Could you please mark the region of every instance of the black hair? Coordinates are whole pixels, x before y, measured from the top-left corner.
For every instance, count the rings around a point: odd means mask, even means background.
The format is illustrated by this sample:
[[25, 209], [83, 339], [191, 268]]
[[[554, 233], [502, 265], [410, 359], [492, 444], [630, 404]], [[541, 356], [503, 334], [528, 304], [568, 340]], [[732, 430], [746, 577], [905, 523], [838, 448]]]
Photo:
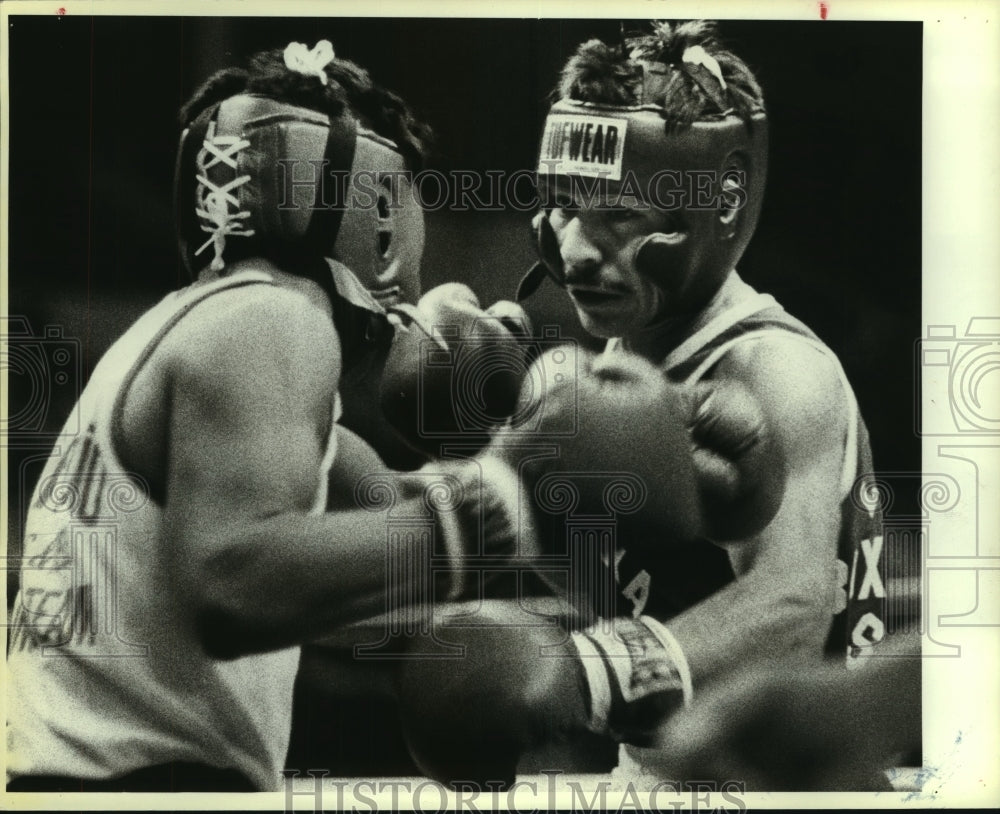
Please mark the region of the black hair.
[[182, 128], [189, 126], [203, 110], [238, 93], [254, 93], [321, 112], [333, 117], [340, 116], [346, 108], [358, 116], [365, 126], [395, 143], [413, 172], [423, 168], [432, 139], [432, 132], [429, 126], [417, 119], [405, 102], [396, 94], [374, 83], [367, 71], [349, 60], [334, 59], [324, 68], [328, 80], [324, 85], [317, 77], [296, 72], [286, 67], [282, 49], [274, 49], [257, 53], [250, 58], [245, 68], [228, 68], [215, 73], [199, 87], [180, 110], [180, 123]]
[[726, 85], [725, 96], [727, 107], [747, 121], [752, 114], [764, 111], [763, 93], [750, 68], [720, 42], [713, 22], [699, 20], [674, 23], [658, 21], [652, 23], [651, 33], [629, 37], [620, 45], [611, 46], [595, 39], [582, 44], [564, 67], [557, 92], [563, 98], [600, 104], [621, 105], [655, 104], [661, 106], [664, 119], [678, 127], [684, 127], [697, 120], [719, 115], [719, 105], [692, 76], [688, 70], [671, 70], [669, 78], [654, 98], [647, 98], [643, 63], [659, 63], [666, 66], [681, 66], [685, 50], [698, 45], [717, 61]]

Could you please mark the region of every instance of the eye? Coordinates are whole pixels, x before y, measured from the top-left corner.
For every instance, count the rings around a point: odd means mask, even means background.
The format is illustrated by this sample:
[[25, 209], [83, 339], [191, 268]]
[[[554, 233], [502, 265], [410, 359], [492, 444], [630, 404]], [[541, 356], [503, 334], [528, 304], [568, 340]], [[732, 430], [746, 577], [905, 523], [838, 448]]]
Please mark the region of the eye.
[[579, 207], [575, 200], [571, 196], [564, 194], [556, 194], [554, 201], [554, 208], [560, 210], [567, 215], [571, 217], [578, 213]]
[[627, 223], [640, 218], [642, 213], [638, 210], [624, 207], [611, 208], [608, 212], [608, 219], [615, 223]]
[[660, 224], [660, 231], [666, 234], [675, 234], [683, 231], [684, 227], [681, 217], [674, 212], [666, 213]]

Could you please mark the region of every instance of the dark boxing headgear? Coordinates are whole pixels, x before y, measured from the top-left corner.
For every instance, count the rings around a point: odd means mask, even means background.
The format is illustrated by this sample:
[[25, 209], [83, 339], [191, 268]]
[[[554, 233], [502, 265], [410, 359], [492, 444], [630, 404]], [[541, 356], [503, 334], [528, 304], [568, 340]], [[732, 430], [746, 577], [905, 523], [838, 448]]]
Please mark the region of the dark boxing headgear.
[[[336, 260], [349, 268], [367, 290], [383, 299], [415, 299], [419, 292], [419, 262], [422, 249], [422, 217], [410, 187], [407, 161], [394, 142], [364, 127], [348, 104], [322, 112], [263, 92], [240, 92], [204, 108], [181, 136], [175, 178], [176, 216], [181, 255], [193, 277], [207, 264], [217, 271], [240, 258], [263, 256], [292, 271], [310, 276], [329, 275], [324, 259]], [[325, 63], [333, 58], [332, 47], [325, 59], [308, 59], [329, 44], [322, 42], [311, 52], [294, 43], [284, 52], [289, 70], [316, 75], [314, 81], [326, 84]]]
[[[533, 219], [540, 262], [523, 279], [517, 297], [528, 297], [547, 274], [561, 286], [565, 276], [558, 244], [547, 217], [558, 189], [575, 191], [574, 197], [642, 202], [671, 213], [677, 230], [647, 235], [632, 248], [634, 267], [654, 281], [661, 281], [669, 269], [684, 265], [708, 296], [740, 259], [755, 229], [762, 203], [767, 161], [767, 120], [757, 86], [744, 65], [725, 51], [717, 59], [697, 41], [715, 49], [712, 27], [698, 22], [677, 26], [659, 25], [654, 35], [630, 41], [629, 55], [595, 41], [586, 44], [566, 66], [561, 99], [550, 108], [542, 136], [537, 171], [542, 211]], [[736, 71], [745, 72], [739, 82], [726, 81]]]

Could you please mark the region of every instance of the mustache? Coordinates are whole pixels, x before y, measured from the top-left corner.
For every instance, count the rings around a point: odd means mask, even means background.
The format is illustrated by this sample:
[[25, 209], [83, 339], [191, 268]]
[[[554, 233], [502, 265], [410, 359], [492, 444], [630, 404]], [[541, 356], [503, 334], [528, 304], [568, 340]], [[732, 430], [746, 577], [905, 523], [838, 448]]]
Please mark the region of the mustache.
[[632, 289], [622, 282], [616, 281], [607, 282], [600, 279], [600, 267], [596, 264], [586, 263], [574, 265], [567, 264], [564, 268], [564, 278], [563, 283], [564, 287], [575, 287], [584, 288], [594, 291], [602, 291], [608, 293], [627, 293]]

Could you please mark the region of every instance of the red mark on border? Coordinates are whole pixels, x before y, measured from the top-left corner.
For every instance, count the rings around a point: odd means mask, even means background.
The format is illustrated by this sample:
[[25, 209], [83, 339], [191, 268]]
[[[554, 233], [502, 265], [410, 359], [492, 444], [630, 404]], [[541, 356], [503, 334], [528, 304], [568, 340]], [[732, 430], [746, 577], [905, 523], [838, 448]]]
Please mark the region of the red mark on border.
[[819, 12], [821, 20], [826, 20], [828, 12], [828, 7], [827, 3], [823, 2], [819, 2]]
[[59, 15], [65, 15], [67, 10], [63, 7], [61, 7], [57, 9], [56, 13]]

